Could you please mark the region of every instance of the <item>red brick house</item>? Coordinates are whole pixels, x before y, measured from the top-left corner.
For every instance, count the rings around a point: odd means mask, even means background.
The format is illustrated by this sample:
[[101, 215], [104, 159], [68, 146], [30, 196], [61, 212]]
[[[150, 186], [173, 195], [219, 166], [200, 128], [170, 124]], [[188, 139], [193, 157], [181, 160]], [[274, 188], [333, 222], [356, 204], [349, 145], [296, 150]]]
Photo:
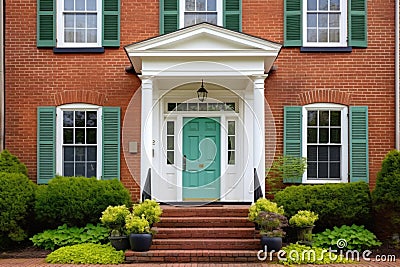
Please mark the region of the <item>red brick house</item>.
[[[265, 170], [275, 157], [283, 154], [306, 157], [309, 167], [303, 176], [284, 182], [293, 183], [344, 183], [362, 180], [374, 187], [377, 173], [384, 155], [396, 146], [395, 41], [395, 0], [186, 0], [134, 1], [114, 0], [5, 0], [5, 146], [28, 166], [30, 178], [40, 184], [46, 183], [57, 174], [67, 176], [81, 175], [101, 179], [118, 178], [131, 192], [135, 200], [149, 196], [163, 202], [201, 201], [252, 202], [256, 194], [265, 193]], [[198, 96], [199, 87], [208, 92], [208, 97]]]

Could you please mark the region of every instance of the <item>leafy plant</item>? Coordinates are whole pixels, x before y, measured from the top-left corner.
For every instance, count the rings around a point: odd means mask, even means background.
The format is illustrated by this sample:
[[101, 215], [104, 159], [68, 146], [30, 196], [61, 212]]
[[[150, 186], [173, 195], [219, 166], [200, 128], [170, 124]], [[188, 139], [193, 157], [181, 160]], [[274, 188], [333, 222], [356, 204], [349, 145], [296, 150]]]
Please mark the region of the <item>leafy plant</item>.
[[310, 247], [305, 245], [297, 244], [291, 244], [281, 249], [285, 252], [285, 254], [279, 262], [280, 263], [285, 265], [300, 264], [312, 264], [323, 265], [337, 263], [349, 263], [350, 261], [346, 259], [343, 255], [337, 255], [327, 251], [322, 248], [316, 247]]
[[11, 243], [24, 240], [27, 236], [29, 221], [31, 221], [33, 216], [32, 212], [34, 203], [34, 198], [37, 187], [33, 182], [28, 179], [28, 177], [21, 173], [10, 173], [0, 172], [0, 243], [0, 247], [7, 243]]
[[84, 226], [88, 223], [97, 224], [102, 213], [108, 206], [124, 205], [130, 206], [131, 202], [131, 198], [128, 190], [124, 187], [120, 181], [116, 180], [97, 180], [96, 178], [74, 177], [58, 177], [51, 180], [48, 185], [40, 186], [36, 196], [35, 211], [37, 216], [37, 220], [46, 228], [53, 228], [65, 224], [69, 226]]
[[70, 246], [63, 247], [56, 250], [49, 254], [46, 258], [46, 263], [60, 263], [83, 264], [119, 264], [124, 262], [125, 258], [124, 251], [116, 251], [113, 247], [109, 245], [105, 245], [95, 244], [87, 243], [89, 244], [81, 244]]
[[125, 220], [126, 216], [130, 214], [130, 212], [128, 208], [124, 205], [121, 205], [117, 206], [108, 206], [106, 210], [102, 212], [102, 217], [101, 215], [100, 220], [110, 231], [110, 235], [113, 236], [120, 236], [125, 234]]
[[125, 226], [126, 228], [128, 233], [136, 234], [147, 233], [151, 233], [149, 222], [146, 220], [144, 216], [140, 217], [138, 217], [132, 214], [129, 214], [126, 218], [126, 222]]
[[361, 226], [354, 225], [350, 226], [343, 225], [341, 228], [335, 227], [334, 226], [333, 230], [328, 229], [323, 232], [319, 233], [314, 236], [314, 245], [319, 247], [330, 248], [335, 249], [334, 248], [340, 240], [345, 240], [344, 244], [340, 244], [341, 247], [337, 247], [340, 249], [347, 250], [356, 250], [360, 251], [371, 248], [376, 247], [381, 245], [382, 243], [378, 241], [376, 237], [373, 233]]
[[155, 200], [151, 200], [147, 199], [141, 203], [137, 204], [134, 205], [133, 208], [132, 212], [135, 216], [140, 217], [144, 216], [145, 219], [149, 222], [150, 226], [160, 221], [160, 217], [162, 213], [162, 210], [159, 204]]
[[278, 207], [277, 203], [275, 203], [265, 198], [259, 198], [256, 202], [251, 205], [249, 209], [248, 218], [249, 221], [255, 222], [256, 219], [258, 215], [261, 211], [272, 212], [277, 213], [283, 215], [284, 211], [283, 207]]
[[316, 230], [322, 230], [336, 226], [356, 224], [370, 226], [371, 224], [371, 202], [369, 185], [364, 182], [356, 182], [352, 183], [329, 184], [319, 185], [308, 185], [290, 186], [279, 192], [275, 196], [274, 201], [280, 206], [285, 207], [285, 215], [290, 218], [300, 210], [307, 210], [315, 212], [320, 217], [316, 223]]
[[47, 230], [41, 233], [35, 235], [29, 239], [33, 242], [34, 246], [41, 247], [41, 248], [53, 250], [59, 247], [69, 246], [72, 245], [86, 243], [104, 243], [108, 242], [108, 229], [104, 227], [99, 224], [95, 226], [93, 224], [89, 224], [84, 227], [80, 228], [76, 227], [69, 227], [65, 224], [61, 226], [54, 230]]
[[26, 175], [24, 176], [28, 176], [28, 171], [25, 165], [22, 163], [20, 161], [16, 156], [12, 155], [9, 151], [5, 149], [0, 154], [0, 172], [13, 173], [20, 173]]
[[255, 220], [255, 221], [260, 227], [260, 233], [261, 235], [265, 235], [271, 237], [281, 237], [285, 236], [286, 233], [284, 232], [282, 228], [288, 226], [288, 221], [286, 217], [284, 215], [272, 212], [261, 211], [257, 216]]
[[289, 219], [289, 223], [291, 226], [300, 227], [313, 226], [316, 220], [318, 220], [318, 215], [311, 211], [305, 210], [301, 210], [299, 211]]

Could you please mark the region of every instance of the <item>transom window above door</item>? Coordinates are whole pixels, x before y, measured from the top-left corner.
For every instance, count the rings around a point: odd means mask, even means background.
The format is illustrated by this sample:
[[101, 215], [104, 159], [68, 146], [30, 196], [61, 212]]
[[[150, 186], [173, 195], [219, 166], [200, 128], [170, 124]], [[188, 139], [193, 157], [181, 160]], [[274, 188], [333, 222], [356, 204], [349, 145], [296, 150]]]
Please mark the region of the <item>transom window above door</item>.
[[203, 22], [207, 22], [213, 24], [222, 26], [223, 22], [222, 21], [222, 0], [180, 0], [180, 7], [183, 11], [180, 15], [180, 21], [181, 27], [185, 27], [189, 26]]
[[178, 111], [233, 111], [238, 112], [238, 108], [235, 102], [229, 102], [221, 103], [223, 102], [205, 103], [183, 103], [169, 102], [166, 104], [166, 108], [167, 112]]

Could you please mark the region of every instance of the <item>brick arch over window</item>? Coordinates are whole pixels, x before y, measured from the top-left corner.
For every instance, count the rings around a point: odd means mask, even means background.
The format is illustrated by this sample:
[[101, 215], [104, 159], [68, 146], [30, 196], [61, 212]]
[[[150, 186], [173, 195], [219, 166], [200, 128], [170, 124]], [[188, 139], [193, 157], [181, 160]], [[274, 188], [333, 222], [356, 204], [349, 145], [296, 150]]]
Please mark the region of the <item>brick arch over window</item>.
[[66, 104], [75, 103], [83, 103], [92, 104], [100, 106], [104, 106], [107, 99], [105, 94], [93, 91], [72, 90], [70, 91], [65, 91], [57, 93], [54, 95], [55, 105], [58, 106]]
[[324, 89], [322, 90], [318, 90], [310, 91], [303, 93], [299, 95], [300, 101], [300, 105], [306, 105], [314, 103], [333, 103], [345, 105], [350, 105], [351, 101], [351, 96], [349, 93], [337, 91], [335, 90]]

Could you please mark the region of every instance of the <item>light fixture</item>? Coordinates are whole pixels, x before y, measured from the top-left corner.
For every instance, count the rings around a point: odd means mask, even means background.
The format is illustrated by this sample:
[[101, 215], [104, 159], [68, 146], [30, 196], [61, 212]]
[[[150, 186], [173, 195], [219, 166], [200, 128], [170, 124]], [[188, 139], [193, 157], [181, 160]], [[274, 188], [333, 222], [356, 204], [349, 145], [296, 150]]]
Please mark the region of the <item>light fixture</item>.
[[204, 102], [206, 100], [208, 92], [204, 87], [203, 82], [203, 78], [202, 80], [201, 87], [197, 90], [197, 94], [199, 101]]

